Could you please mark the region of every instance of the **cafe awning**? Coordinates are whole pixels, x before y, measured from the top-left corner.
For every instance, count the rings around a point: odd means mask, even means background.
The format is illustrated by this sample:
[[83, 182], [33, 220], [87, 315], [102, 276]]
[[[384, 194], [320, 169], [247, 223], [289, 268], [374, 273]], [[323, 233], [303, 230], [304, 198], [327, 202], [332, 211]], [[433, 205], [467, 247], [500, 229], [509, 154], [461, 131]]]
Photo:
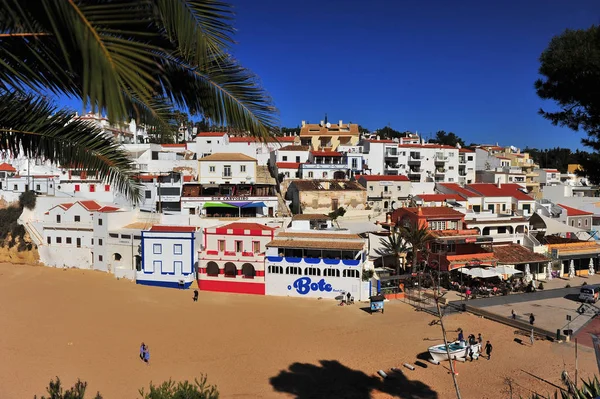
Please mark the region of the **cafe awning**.
[[242, 206], [242, 208], [257, 208], [266, 207], [266, 204], [263, 202], [250, 202], [252, 203], [247, 203], [247, 204]]
[[203, 206], [204, 209], [209, 208], [238, 208], [235, 206], [227, 203], [219, 202], [206, 202]]

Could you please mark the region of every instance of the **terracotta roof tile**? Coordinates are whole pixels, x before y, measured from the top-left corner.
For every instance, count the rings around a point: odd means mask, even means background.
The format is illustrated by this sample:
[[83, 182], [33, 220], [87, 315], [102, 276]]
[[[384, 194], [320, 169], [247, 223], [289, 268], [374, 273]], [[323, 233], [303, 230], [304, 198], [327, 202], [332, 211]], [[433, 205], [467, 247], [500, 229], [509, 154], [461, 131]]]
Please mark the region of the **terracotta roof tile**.
[[568, 217], [581, 216], [589, 216], [594, 215], [594, 214], [590, 212], [584, 211], [574, 208], [561, 204], [557, 204], [561, 207], [566, 210], [567, 215]]
[[201, 132], [197, 134], [197, 137], [222, 137], [227, 133], [223, 132]]
[[361, 175], [359, 176], [355, 176], [356, 181], [357, 180], [363, 179], [366, 181], [410, 181], [410, 180], [407, 176], [401, 175]]
[[455, 183], [439, 183], [440, 186], [450, 190], [465, 198], [481, 197], [482, 195], [462, 187], [459, 184]]
[[462, 218], [466, 215], [450, 207], [443, 206], [445, 207], [416, 207], [400, 208], [408, 212], [413, 213], [417, 215], [420, 213], [426, 218], [437, 217], [449, 217]]
[[325, 126], [321, 126], [318, 124], [306, 124], [300, 131], [300, 136], [326, 135], [329, 136], [359, 136], [358, 124], [342, 124], [341, 126], [338, 124], [331, 124], [329, 128]]
[[245, 222], [236, 222], [217, 227], [217, 234], [220, 230], [224, 231], [229, 230], [249, 230], [274, 231], [275, 229], [274, 227], [270, 227], [262, 224], [257, 223]]
[[464, 198], [457, 194], [423, 194], [419, 195], [416, 195], [415, 198], [419, 198], [423, 200], [425, 202], [437, 202], [449, 200], [462, 201], [464, 201]]
[[398, 147], [401, 148], [409, 148], [430, 149], [450, 149], [457, 150], [457, 148], [452, 146], [447, 145], [433, 144], [399, 144]]
[[277, 151], [298, 151], [305, 152], [309, 151], [310, 147], [309, 146], [297, 145], [288, 145], [286, 146], [281, 148]]
[[0, 171], [7, 172], [16, 172], [16, 170], [14, 167], [7, 163], [4, 163], [0, 164]]
[[184, 143], [182, 144], [161, 144], [161, 147], [173, 148], [177, 148], [181, 147], [185, 148], [186, 146], [186, 144]]
[[547, 262], [551, 260], [543, 255], [534, 252], [518, 244], [507, 244], [509, 245], [494, 246], [493, 249], [494, 256], [498, 259], [498, 263], [503, 264], [521, 264], [543, 262]]
[[240, 153], [215, 153], [199, 159], [200, 162], [207, 161], [252, 161], [257, 162], [256, 159], [244, 154]]
[[276, 165], [279, 169], [297, 169], [300, 167], [301, 163], [293, 162], [277, 162]]
[[314, 156], [323, 156], [336, 157], [340, 157], [343, 155], [339, 152], [335, 151], [316, 151], [314, 150], [310, 153]]
[[470, 190], [476, 192], [486, 197], [512, 197], [518, 200], [527, 201], [534, 201], [534, 199], [522, 191], [523, 187], [518, 184], [511, 183], [505, 184], [501, 184], [499, 188], [496, 184], [488, 183], [478, 183], [474, 184], [471, 184], [466, 187]]
[[301, 232], [285, 231], [278, 234], [277, 233], [277, 237], [299, 238], [330, 239], [335, 240], [340, 239], [345, 240], [350, 239], [359, 240], [362, 238], [355, 234], [344, 234], [342, 233], [338, 234], [334, 233], [316, 232]]
[[158, 232], [193, 232], [197, 230], [198, 229], [194, 226], [186, 226], [180, 225], [182, 226], [166, 225], [153, 225], [149, 230], [149, 231]]
[[86, 210], [91, 211], [96, 211], [102, 208], [102, 206], [95, 201], [91, 200], [86, 200], [84, 201], [78, 201], [78, 203], [82, 205]]

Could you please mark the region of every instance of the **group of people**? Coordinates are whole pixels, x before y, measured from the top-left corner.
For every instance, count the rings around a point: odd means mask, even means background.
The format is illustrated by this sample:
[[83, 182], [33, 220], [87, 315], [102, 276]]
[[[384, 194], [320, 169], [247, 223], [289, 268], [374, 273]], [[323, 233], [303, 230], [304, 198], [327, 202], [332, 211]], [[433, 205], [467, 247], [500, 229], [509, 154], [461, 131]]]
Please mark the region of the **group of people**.
[[[529, 323], [532, 327], [534, 325], [535, 321], [535, 317], [533, 313], [530, 313], [529, 318]], [[516, 314], [514, 310], [511, 310], [511, 318], [514, 320], [516, 320]]]
[[473, 333], [468, 336], [468, 341], [465, 341], [464, 336], [464, 331], [460, 328], [458, 330], [458, 341], [462, 344], [466, 346], [468, 345], [468, 350], [467, 355], [471, 361], [479, 355], [475, 354], [474, 346], [479, 345], [479, 353], [483, 348], [487, 356], [487, 360], [490, 360], [493, 347], [490, 342], [491, 341], [486, 341], [485, 347], [483, 347], [483, 339], [481, 333], [478, 334], [477, 339]]
[[149, 349], [147, 345], [143, 342], [142, 341], [140, 348], [140, 359], [142, 359], [145, 363], [149, 364], [150, 356]]

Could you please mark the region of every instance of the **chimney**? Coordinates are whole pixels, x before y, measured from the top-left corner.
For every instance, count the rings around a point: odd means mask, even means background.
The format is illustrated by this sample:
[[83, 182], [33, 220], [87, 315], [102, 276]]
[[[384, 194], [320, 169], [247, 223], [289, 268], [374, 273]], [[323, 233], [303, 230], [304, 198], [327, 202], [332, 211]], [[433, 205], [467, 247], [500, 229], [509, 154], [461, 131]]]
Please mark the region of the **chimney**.
[[341, 127], [343, 123], [343, 121], [341, 120], [339, 120], [339, 127]]
[[322, 119], [320, 122], [320, 126], [324, 126], [324, 122]]
[[302, 128], [304, 128], [306, 125], [306, 121], [304, 120], [303, 119], [301, 124]]

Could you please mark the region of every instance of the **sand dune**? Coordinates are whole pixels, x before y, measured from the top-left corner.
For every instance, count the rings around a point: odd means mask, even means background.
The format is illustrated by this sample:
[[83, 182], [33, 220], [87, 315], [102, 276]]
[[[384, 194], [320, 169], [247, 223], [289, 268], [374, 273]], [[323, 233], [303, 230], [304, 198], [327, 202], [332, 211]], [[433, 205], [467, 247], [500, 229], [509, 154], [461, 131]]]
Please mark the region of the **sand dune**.
[[[32, 398], [34, 394], [42, 395], [48, 382], [54, 375], [71, 385], [78, 377], [89, 382], [89, 391], [100, 391], [105, 398], [137, 398], [139, 388], [171, 378], [192, 380], [202, 373], [207, 373], [210, 382], [217, 385], [223, 398], [346, 397], [353, 398], [384, 397], [410, 397], [408, 391], [418, 392], [421, 397], [451, 398], [454, 392], [451, 377], [442, 365], [418, 369], [393, 382], [383, 383], [373, 374], [379, 369], [386, 369], [416, 360], [416, 356], [441, 339], [440, 327], [427, 325], [434, 318], [400, 302], [386, 304], [386, 313], [370, 315], [360, 309], [362, 305], [340, 307], [330, 301], [206, 293], [201, 293], [198, 304], [191, 301], [192, 292], [140, 286], [99, 272], [55, 269], [39, 266], [0, 264], [0, 398]], [[493, 359], [459, 365], [459, 382], [464, 398], [504, 398], [504, 377], [512, 377], [517, 384], [515, 398], [532, 390], [544, 393], [553, 390], [551, 386], [527, 374], [522, 369], [558, 384], [564, 363], [569, 371], [574, 371], [573, 347], [569, 345], [538, 341], [531, 347], [515, 345], [513, 329], [468, 314], [448, 316], [447, 327], [452, 330], [461, 327], [468, 333], [481, 333], [494, 344]], [[580, 348], [579, 367], [589, 373], [596, 371], [593, 352], [588, 348]], [[147, 366], [138, 359], [138, 347], [143, 340], [151, 349], [151, 365]]]

